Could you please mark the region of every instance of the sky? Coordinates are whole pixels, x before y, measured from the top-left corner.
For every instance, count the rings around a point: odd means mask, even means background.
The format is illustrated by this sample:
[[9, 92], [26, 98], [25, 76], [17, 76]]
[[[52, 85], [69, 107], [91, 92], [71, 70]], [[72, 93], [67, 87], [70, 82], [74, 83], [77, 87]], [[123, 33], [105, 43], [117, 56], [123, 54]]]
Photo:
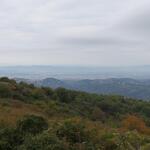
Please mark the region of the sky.
[[150, 1], [148, 0], [0, 0], [0, 65], [61, 65], [92, 66], [123, 66], [146, 65], [150, 65]]

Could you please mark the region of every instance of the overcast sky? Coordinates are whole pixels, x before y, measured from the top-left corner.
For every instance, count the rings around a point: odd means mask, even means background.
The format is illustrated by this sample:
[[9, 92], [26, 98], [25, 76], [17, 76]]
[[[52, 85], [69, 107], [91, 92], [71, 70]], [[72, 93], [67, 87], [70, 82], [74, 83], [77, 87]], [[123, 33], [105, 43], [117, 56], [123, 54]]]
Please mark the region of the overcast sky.
[[101, 66], [146, 65], [150, 65], [150, 0], [0, 0], [0, 65], [64, 65]]

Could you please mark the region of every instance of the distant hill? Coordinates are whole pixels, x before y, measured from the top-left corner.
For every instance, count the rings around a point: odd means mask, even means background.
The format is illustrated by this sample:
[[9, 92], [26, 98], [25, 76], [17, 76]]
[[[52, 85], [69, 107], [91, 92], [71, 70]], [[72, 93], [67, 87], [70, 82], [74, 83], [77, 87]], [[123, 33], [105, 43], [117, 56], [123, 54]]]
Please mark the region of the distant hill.
[[133, 98], [148, 100], [150, 99], [150, 80], [138, 80], [127, 78], [119, 78], [101, 79], [97, 79], [91, 80], [87, 79], [81, 80], [60, 80], [53, 78], [48, 78], [41, 80], [36, 80], [19, 79], [19, 78], [15, 80], [18, 81], [23, 81], [28, 83], [32, 83], [36, 86], [41, 87], [49, 87], [54, 88], [63, 87], [69, 89], [77, 90], [82, 91], [93, 93], [102, 94], [112, 94], [121, 95]]
[[64, 81], [59, 80], [54, 78], [45, 78], [47, 79], [39, 80], [38, 80], [33, 83], [37, 86], [41, 86], [54, 88], [63, 87], [70, 87], [66, 85], [68, 84]]

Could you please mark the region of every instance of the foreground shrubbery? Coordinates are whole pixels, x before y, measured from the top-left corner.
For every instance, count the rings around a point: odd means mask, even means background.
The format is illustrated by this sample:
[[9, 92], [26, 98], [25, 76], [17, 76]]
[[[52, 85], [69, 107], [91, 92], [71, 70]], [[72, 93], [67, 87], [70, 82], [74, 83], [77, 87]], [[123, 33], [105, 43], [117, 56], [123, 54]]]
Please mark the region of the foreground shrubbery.
[[[5, 150], [100, 150], [138, 150], [136, 149], [143, 150], [147, 150], [149, 147], [150, 137], [139, 134], [136, 130], [132, 131], [120, 132], [116, 130], [109, 130], [103, 127], [93, 125], [88, 121], [77, 118], [64, 120], [63, 122], [55, 124], [55, 126], [49, 126], [49, 128], [45, 128], [46, 122], [48, 122], [41, 117], [37, 116], [30, 115], [32, 116], [26, 116], [22, 119], [18, 121], [19, 125], [14, 128], [8, 128], [0, 129], [0, 149]], [[20, 130], [20, 125], [26, 128], [30, 129], [30, 133], [28, 130]], [[36, 127], [36, 133], [35, 131], [34, 126]], [[37, 132], [37, 127], [39, 129]], [[41, 124], [41, 126], [38, 125]]]
[[0, 78], [0, 114], [1, 112], [0, 121], [0, 150], [150, 150], [150, 102], [147, 102], [125, 98], [121, 96], [106, 96], [68, 90], [61, 88], [54, 90], [50, 88], [38, 88], [22, 82], [17, 84], [14, 80], [10, 80], [7, 78]]

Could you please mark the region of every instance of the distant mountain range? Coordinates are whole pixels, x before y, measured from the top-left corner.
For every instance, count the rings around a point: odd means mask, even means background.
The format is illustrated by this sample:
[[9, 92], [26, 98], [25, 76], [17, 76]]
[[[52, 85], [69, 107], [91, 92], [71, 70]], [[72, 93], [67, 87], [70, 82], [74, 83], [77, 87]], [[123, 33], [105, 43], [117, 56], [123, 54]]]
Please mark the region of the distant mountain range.
[[133, 98], [143, 99], [146, 100], [150, 100], [150, 80], [138, 80], [127, 78], [119, 78], [101, 79], [97, 79], [91, 80], [87, 79], [81, 80], [61, 80], [53, 78], [48, 78], [40, 80], [33, 80], [17, 78], [15, 80], [18, 82], [23, 81], [25, 82], [34, 84], [35, 86], [39, 86], [55, 88], [62, 87], [69, 89], [78, 90], [92, 93], [103, 94], [112, 94], [121, 95]]

